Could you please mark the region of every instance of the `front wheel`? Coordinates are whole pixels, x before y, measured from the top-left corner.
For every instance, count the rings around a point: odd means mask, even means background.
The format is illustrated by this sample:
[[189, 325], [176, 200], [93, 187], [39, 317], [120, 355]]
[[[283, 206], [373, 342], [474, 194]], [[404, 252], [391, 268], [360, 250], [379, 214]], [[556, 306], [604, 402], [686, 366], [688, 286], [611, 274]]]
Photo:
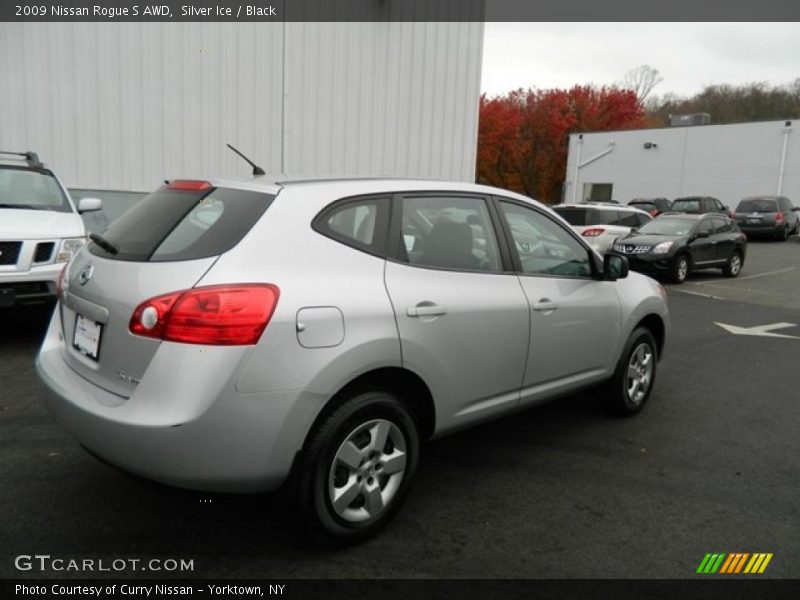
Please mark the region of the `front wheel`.
[[736, 277], [740, 273], [742, 266], [742, 255], [738, 250], [733, 252], [729, 259], [727, 264], [723, 268], [723, 274], [728, 277]]
[[355, 395], [346, 401], [319, 424], [311, 434], [299, 466], [299, 501], [303, 518], [313, 537], [340, 544], [351, 544], [366, 540], [386, 525], [400, 507], [415, 473], [419, 451], [419, 437], [416, 423], [403, 402], [391, 394], [381, 391], [371, 391]]
[[679, 284], [683, 283], [687, 277], [690, 269], [689, 260], [685, 254], [676, 256], [670, 267], [670, 278], [672, 282]]
[[606, 385], [605, 395], [608, 407], [616, 414], [622, 416], [630, 416], [640, 411], [650, 396], [656, 378], [657, 346], [651, 331], [646, 328], [640, 327], [633, 331], [626, 344], [614, 375]]

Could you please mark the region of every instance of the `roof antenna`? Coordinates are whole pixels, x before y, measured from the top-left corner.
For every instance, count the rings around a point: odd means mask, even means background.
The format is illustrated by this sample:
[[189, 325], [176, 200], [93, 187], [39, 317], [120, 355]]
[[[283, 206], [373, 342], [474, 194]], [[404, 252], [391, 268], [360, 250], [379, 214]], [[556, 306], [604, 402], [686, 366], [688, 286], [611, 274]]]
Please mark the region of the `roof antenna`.
[[252, 176], [258, 176], [265, 175], [265, 171], [261, 167], [257, 166], [254, 162], [249, 159], [242, 153], [230, 144], [226, 144], [228, 148], [229, 148], [233, 151], [253, 167]]

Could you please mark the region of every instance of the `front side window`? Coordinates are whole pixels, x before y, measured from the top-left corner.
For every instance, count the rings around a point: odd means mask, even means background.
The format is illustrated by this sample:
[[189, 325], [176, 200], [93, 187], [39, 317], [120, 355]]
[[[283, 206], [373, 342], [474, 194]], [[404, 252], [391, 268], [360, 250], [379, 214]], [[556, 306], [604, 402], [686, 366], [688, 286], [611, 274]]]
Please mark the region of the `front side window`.
[[515, 249], [519, 257], [522, 272], [526, 274], [571, 277], [591, 277], [592, 273], [589, 251], [558, 223], [538, 211], [508, 202], [500, 202], [501, 210], [509, 228]]
[[64, 193], [54, 176], [46, 169], [11, 167], [0, 167], [0, 208], [9, 208], [35, 210], [45, 210], [61, 212], [72, 212]]
[[499, 272], [502, 268], [498, 245], [485, 199], [473, 197], [438, 195], [434, 196], [410, 196], [401, 198], [401, 235], [399, 259], [413, 265], [451, 270], [461, 270]]
[[705, 233], [709, 235], [713, 232], [712, 222], [710, 219], [706, 219], [701, 221], [698, 226], [696, 232], [697, 234], [701, 234]]

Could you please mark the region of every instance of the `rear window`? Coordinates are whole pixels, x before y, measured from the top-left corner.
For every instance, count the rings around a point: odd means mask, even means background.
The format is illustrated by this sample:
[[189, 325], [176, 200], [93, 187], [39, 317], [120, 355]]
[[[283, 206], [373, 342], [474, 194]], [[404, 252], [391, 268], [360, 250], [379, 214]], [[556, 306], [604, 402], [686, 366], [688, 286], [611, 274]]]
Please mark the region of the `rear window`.
[[611, 224], [617, 220], [617, 211], [613, 210], [595, 209], [564, 207], [554, 207], [554, 211], [566, 220], [571, 226], [582, 226], [604, 224]]
[[49, 170], [22, 167], [4, 166], [0, 168], [0, 208], [12, 208], [36, 210], [45, 210], [61, 212], [72, 212], [61, 186]]
[[146, 197], [115, 221], [102, 233], [102, 237], [118, 249], [118, 254], [111, 254], [94, 243], [88, 247], [93, 254], [122, 261], [153, 262], [190, 260], [216, 256], [229, 250], [239, 242], [271, 204], [275, 196], [257, 192], [220, 188], [197, 191], [172, 190], [165, 186]]
[[736, 210], [738, 212], [769, 213], [778, 212], [777, 202], [773, 199], [747, 199], [740, 202]]

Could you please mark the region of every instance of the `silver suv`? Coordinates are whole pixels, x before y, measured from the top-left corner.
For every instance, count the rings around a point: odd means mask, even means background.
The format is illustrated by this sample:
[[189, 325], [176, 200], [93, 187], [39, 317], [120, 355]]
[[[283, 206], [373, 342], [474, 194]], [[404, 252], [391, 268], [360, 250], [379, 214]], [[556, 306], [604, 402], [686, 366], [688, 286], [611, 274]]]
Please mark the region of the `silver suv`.
[[97, 198], [83, 198], [76, 208], [64, 186], [52, 171], [45, 166], [34, 152], [0, 152], [0, 309], [21, 305], [46, 303], [55, 300], [56, 284], [63, 267], [86, 242], [86, 231], [79, 213], [100, 209], [103, 203]]
[[136, 474], [181, 487], [242, 492], [276, 489], [288, 481], [297, 496], [298, 513], [315, 533], [343, 542], [359, 541], [378, 531], [398, 509], [416, 472], [421, 442], [590, 386], [600, 385], [610, 407], [624, 416], [638, 412], [651, 394], [669, 324], [664, 289], [652, 279], [629, 271], [624, 256], [598, 256], [561, 218], [539, 203], [513, 193], [474, 184], [408, 180], [331, 180], [266, 182], [264, 177], [246, 182], [174, 180], [141, 201], [80, 252], [64, 271], [59, 302], [36, 363], [49, 405], [58, 420], [84, 447], [108, 462]]

